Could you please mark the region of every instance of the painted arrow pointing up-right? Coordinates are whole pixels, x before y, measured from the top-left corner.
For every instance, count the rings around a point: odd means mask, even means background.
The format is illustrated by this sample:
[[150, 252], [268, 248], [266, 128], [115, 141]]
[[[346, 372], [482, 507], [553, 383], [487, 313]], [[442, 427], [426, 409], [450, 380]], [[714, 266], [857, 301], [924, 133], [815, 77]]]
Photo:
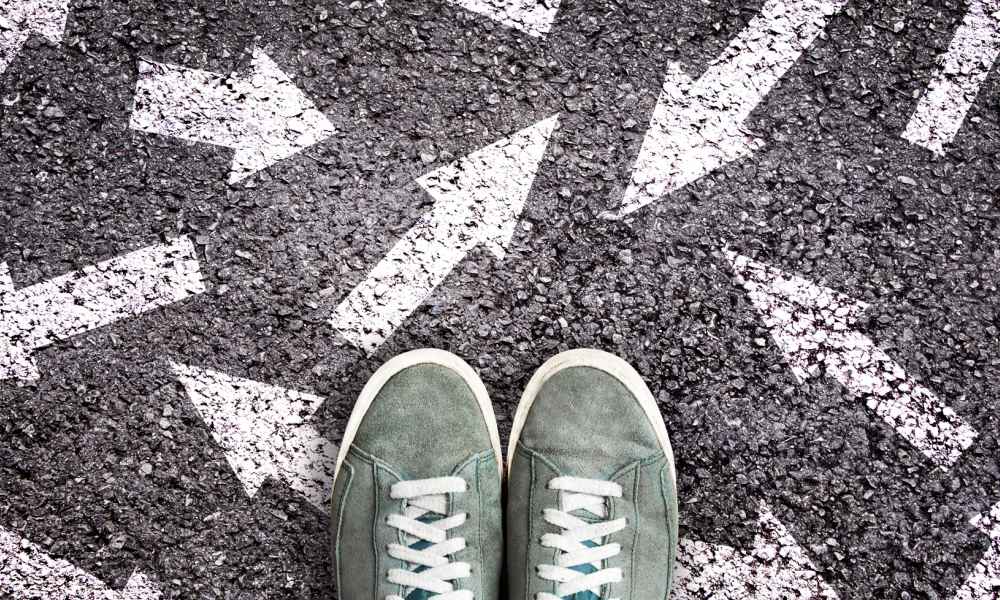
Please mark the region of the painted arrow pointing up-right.
[[435, 201], [434, 205], [388, 252], [361, 283], [356, 286], [336, 308], [329, 322], [346, 339], [369, 354], [374, 353], [475, 247], [482, 246], [503, 260], [551, 135], [559, 121], [556, 114], [512, 135], [420, 177], [416, 181]]
[[802, 278], [792, 276], [736, 253], [727, 251], [738, 282], [744, 287], [800, 383], [822, 372], [838, 381], [853, 393], [865, 399], [868, 406], [914, 446], [941, 468], [950, 468], [973, 442], [978, 433], [937, 398], [934, 393], [908, 376], [903, 368], [856, 328], [856, 322], [869, 306], [831, 289], [818, 286]]
[[763, 144], [745, 131], [744, 124], [754, 110], [823, 30], [829, 20], [846, 4], [846, 0], [768, 0], [757, 17], [736, 37], [695, 83], [675, 64], [671, 64], [633, 171], [632, 178], [619, 208], [602, 214], [605, 219], [618, 219], [637, 210], [731, 162], [750, 156]]

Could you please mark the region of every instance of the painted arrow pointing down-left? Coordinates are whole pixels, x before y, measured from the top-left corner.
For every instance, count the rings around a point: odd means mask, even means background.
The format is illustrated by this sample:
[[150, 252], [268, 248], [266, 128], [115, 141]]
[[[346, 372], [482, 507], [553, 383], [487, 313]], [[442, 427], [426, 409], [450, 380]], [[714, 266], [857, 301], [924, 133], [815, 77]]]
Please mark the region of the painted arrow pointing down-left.
[[697, 81], [692, 81], [675, 63], [668, 63], [668, 72], [620, 207], [602, 214], [602, 218], [619, 219], [700, 178], [729, 163], [751, 155], [764, 144], [746, 132], [744, 124], [751, 114], [820, 34], [830, 19], [846, 4], [848, 0], [767, 0], [760, 12], [733, 40]]
[[68, 0], [0, 0], [0, 75], [5, 72], [31, 34], [37, 34], [55, 43], [60, 42], [63, 36], [68, 13]]
[[973, 442], [978, 433], [931, 391], [907, 375], [903, 369], [857, 328], [856, 323], [869, 305], [732, 252], [726, 252], [739, 283], [744, 287], [796, 377], [801, 382], [822, 372], [835, 379], [853, 393], [866, 400], [867, 405], [902, 436], [940, 467], [949, 469]]
[[329, 321], [350, 343], [371, 355], [433, 291], [475, 246], [484, 245], [500, 259], [504, 257], [551, 135], [558, 121], [557, 114], [417, 179], [418, 184], [436, 200], [432, 209], [402, 237], [361, 283], [338, 305]]
[[263, 51], [255, 49], [249, 73], [227, 75], [144, 60], [140, 64], [130, 128], [144, 132], [226, 147], [236, 151], [232, 161], [229, 182], [236, 183], [327, 138], [336, 132], [332, 124]]

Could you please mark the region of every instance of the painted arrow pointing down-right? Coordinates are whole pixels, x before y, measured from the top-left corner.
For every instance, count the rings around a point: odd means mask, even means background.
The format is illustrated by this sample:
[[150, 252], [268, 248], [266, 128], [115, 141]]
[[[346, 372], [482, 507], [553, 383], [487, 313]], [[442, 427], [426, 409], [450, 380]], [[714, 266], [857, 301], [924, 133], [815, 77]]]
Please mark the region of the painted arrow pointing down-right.
[[739, 282], [746, 290], [796, 377], [801, 382], [821, 372], [833, 377], [853, 393], [865, 399], [868, 405], [903, 437], [940, 467], [949, 469], [973, 442], [978, 433], [926, 388], [907, 376], [903, 368], [856, 328], [856, 322], [868, 308], [867, 304], [732, 252], [726, 252]]

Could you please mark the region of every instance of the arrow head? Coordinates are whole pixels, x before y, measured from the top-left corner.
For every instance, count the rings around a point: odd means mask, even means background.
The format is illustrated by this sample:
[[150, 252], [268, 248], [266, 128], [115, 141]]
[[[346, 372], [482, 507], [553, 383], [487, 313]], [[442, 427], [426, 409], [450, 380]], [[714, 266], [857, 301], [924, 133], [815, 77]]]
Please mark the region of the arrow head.
[[478, 242], [487, 247], [498, 259], [503, 259], [551, 136], [558, 122], [558, 115], [554, 115], [499, 141], [421, 177], [416, 180], [436, 201], [435, 210], [441, 213], [440, 217], [458, 226], [470, 227]]
[[156, 585], [146, 576], [138, 572], [134, 572], [130, 577], [125, 587], [119, 594], [120, 600], [158, 600], [162, 597], [162, 593], [157, 585]]
[[674, 600], [701, 600], [707, 598], [738, 600], [770, 600], [780, 598], [801, 598], [838, 600], [837, 594], [820, 576], [805, 552], [765, 504], [761, 501], [755, 538], [752, 548], [747, 554], [729, 546], [687, 539], [680, 540], [676, 578], [672, 593]]
[[793, 597], [824, 598], [828, 600], [838, 600], [838, 595], [817, 572], [814, 565], [806, 553], [764, 502], [760, 502], [758, 522], [759, 533], [755, 537], [752, 556], [766, 567], [754, 571], [755, 587], [757, 591], [756, 598], [776, 598]]
[[0, 74], [4, 73], [31, 34], [37, 34], [55, 43], [62, 39], [68, 12], [68, 0], [0, 0], [0, 41]]
[[209, 426], [216, 441], [225, 451], [226, 459], [241, 482], [248, 496], [253, 497], [268, 477], [281, 477], [303, 459], [296, 454], [298, 448], [286, 449], [284, 445], [298, 446], [291, 441], [301, 438], [300, 431], [304, 423], [322, 403], [323, 399], [315, 396], [203, 369], [173, 363], [174, 373], [184, 386], [188, 396], [204, 421]]
[[812, 360], [811, 352], [820, 349], [833, 336], [854, 330], [857, 322], [867, 310], [869, 305], [834, 290], [816, 285], [805, 279], [788, 274], [726, 249], [726, 254], [735, 274], [737, 282], [744, 288], [791, 367], [796, 378], [802, 383], [809, 378], [819, 361]]
[[980, 560], [969, 573], [964, 583], [952, 597], [952, 600], [996, 600], [1000, 587], [1000, 503], [997, 503], [988, 514], [979, 515], [972, 520], [972, 525], [990, 537], [990, 545]]
[[0, 16], [0, 31], [16, 31], [33, 33], [44, 37], [53, 42], [58, 42], [62, 39], [68, 14], [68, 0], [6, 0], [3, 4], [4, 11]]
[[333, 125], [277, 65], [272, 59], [259, 49], [255, 49], [249, 79], [241, 86], [245, 95], [242, 116], [245, 132], [233, 158], [229, 182], [236, 183], [327, 138], [335, 132]]
[[31, 329], [30, 324], [26, 322], [30, 315], [26, 315], [19, 305], [20, 294], [16, 291], [6, 263], [0, 263], [0, 380], [13, 379], [24, 381], [34, 381], [40, 378], [40, 373], [31, 354], [34, 349], [30, 343], [25, 341], [29, 338]]
[[621, 206], [617, 210], [606, 211], [600, 217], [611, 220], [617, 220], [657, 200], [661, 197], [690, 184], [724, 165], [750, 156], [763, 146], [763, 142], [751, 136], [743, 130], [743, 116], [733, 113], [711, 86], [701, 81], [694, 81], [684, 73], [680, 65], [672, 62], [668, 64], [667, 74]]

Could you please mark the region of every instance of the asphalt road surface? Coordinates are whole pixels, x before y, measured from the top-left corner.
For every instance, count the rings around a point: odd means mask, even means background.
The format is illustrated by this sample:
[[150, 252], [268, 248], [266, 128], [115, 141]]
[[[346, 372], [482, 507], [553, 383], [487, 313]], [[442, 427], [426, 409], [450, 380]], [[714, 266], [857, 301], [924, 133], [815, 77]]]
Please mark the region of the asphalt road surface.
[[[324, 468], [365, 379], [388, 357], [416, 347], [444, 347], [476, 366], [491, 393], [504, 437], [523, 384], [546, 358], [569, 347], [598, 347], [624, 356], [644, 375], [658, 400], [677, 455], [682, 533], [691, 552], [728, 548], [749, 557], [716, 592], [720, 598], [799, 598], [759, 579], [776, 558], [757, 551], [762, 522], [779, 521], [802, 555], [803, 597], [995, 599], [1000, 592], [1000, 507], [984, 520], [1000, 500], [1000, 79], [992, 65], [1000, 45], [1000, 6], [995, 2], [923, 1], [567, 0], [517, 22], [444, 0], [332, 1], [250, 0], [0, 1], [5, 70], [0, 76], [0, 262], [0, 370], [0, 597], [61, 598], [68, 574], [123, 598], [336, 599], [322, 505]], [[243, 443], [218, 434], [226, 399], [265, 419], [298, 419], [284, 430], [292, 454], [320, 439], [309, 474], [274, 471], [247, 488], [254, 466], [288, 459], [261, 439]], [[692, 570], [682, 595], [712, 598], [705, 576]], [[831, 289], [842, 313], [817, 305]]]

